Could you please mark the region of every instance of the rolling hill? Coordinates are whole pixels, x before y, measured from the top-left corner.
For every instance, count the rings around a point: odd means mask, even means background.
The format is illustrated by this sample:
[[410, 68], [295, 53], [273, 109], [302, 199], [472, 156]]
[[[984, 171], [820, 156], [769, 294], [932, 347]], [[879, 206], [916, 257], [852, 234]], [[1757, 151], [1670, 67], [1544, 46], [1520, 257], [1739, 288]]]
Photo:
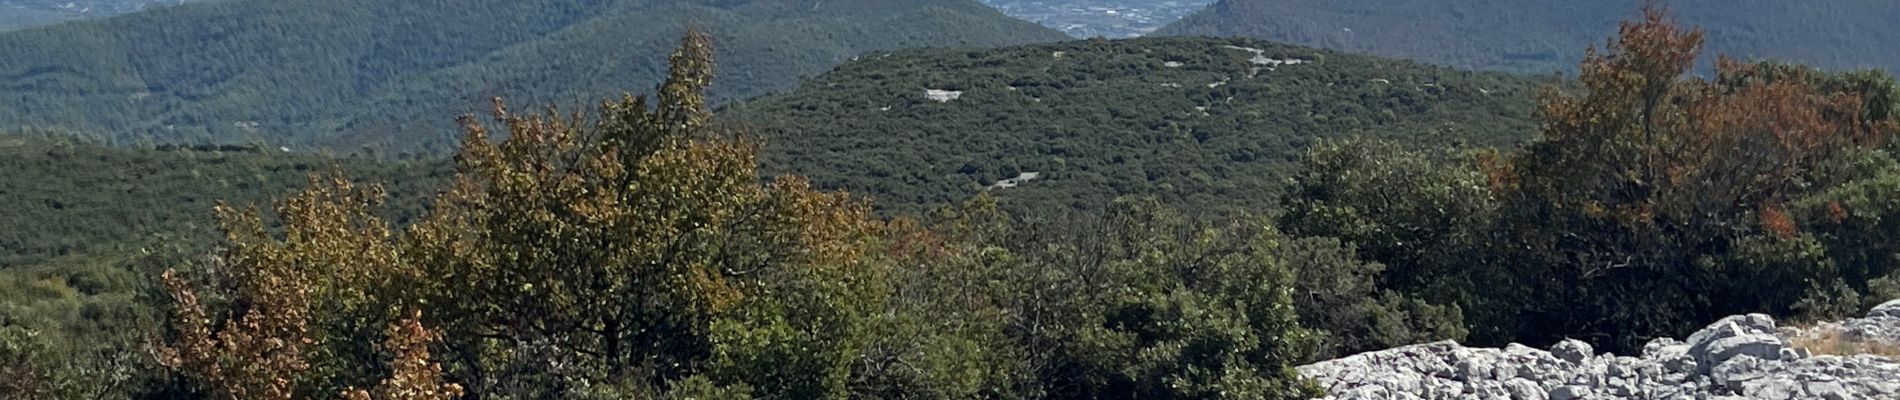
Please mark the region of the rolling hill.
[[189, 254], [201, 252], [217, 239], [212, 209], [218, 202], [269, 207], [271, 201], [306, 186], [309, 175], [338, 167], [357, 180], [386, 185], [391, 198], [391, 211], [397, 219], [421, 209], [422, 200], [432, 194], [451, 171], [445, 163], [422, 161], [380, 161], [234, 146], [163, 146], [143, 148], [118, 147], [67, 138], [12, 135], [0, 137], [0, 227], [0, 269], [72, 259], [115, 258], [158, 252]]
[[[1155, 36], [1244, 36], [1470, 68], [1527, 72], [1572, 71], [1586, 47], [1613, 36], [1618, 22], [1637, 15], [1644, 0], [1575, 1], [1539, 0], [1224, 0], [1156, 32]], [[1900, 71], [1900, 52], [1891, 51], [1900, 37], [1893, 21], [1900, 21], [1900, 2], [1881, 0], [1842, 0], [1795, 2], [1764, 0], [1668, 0], [1659, 2], [1686, 24], [1702, 27], [1709, 32], [1708, 50], [1745, 59], [1772, 58], [1832, 69], [1877, 68]]]
[[714, 93], [721, 99], [743, 98], [794, 85], [800, 76], [819, 73], [858, 54], [877, 49], [941, 46], [989, 46], [1064, 39], [1061, 33], [1005, 16], [972, 0], [594, 0], [574, 1], [426, 0], [234, 0], [169, 7], [112, 18], [0, 34], [0, 129], [55, 129], [110, 138], [122, 142], [257, 142], [354, 150], [366, 144], [394, 151], [452, 145], [453, 115], [486, 107], [486, 97], [506, 95], [516, 103], [574, 105], [657, 83], [667, 54], [688, 24], [706, 28], [718, 41], [721, 77]]
[[1281, 193], [1283, 174], [1311, 143], [1326, 138], [1365, 135], [1430, 145], [1509, 145], [1527, 138], [1535, 128], [1530, 109], [1539, 86], [1559, 83], [1555, 79], [1468, 71], [1246, 39], [1150, 38], [1123, 40], [1092, 40], [991, 49], [935, 49], [898, 51], [847, 64], [792, 91], [728, 105], [722, 117], [765, 139], [766, 168], [810, 177], [823, 186], [871, 195], [887, 210], [909, 212], [961, 201], [989, 187], [1006, 206], [1034, 209], [1095, 208], [1122, 194], [1146, 194], [1207, 210], [1262, 209]]

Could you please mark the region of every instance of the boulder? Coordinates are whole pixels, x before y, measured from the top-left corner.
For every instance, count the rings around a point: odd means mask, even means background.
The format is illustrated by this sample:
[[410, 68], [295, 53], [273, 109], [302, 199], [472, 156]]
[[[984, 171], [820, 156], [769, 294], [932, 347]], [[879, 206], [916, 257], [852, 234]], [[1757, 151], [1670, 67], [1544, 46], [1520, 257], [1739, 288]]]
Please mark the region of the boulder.
[[1592, 392], [1589, 388], [1581, 386], [1563, 386], [1552, 389], [1549, 393], [1548, 400], [1574, 400], [1583, 399], [1591, 396]]
[[1900, 319], [1900, 299], [1896, 299], [1879, 305], [1873, 308], [1867, 315], [1868, 318], [1893, 318]]
[[1833, 381], [1826, 382], [1812, 382], [1806, 383], [1804, 389], [1807, 394], [1813, 398], [1828, 400], [1845, 400], [1851, 398], [1849, 393], [1846, 388], [1841, 383]]
[[1530, 380], [1521, 378], [1515, 378], [1505, 382], [1504, 387], [1512, 400], [1545, 400], [1549, 399], [1548, 392], [1545, 388]]
[[1551, 354], [1562, 360], [1578, 364], [1594, 356], [1594, 350], [1590, 344], [1574, 339], [1566, 339], [1554, 345], [1551, 350]]
[[1710, 367], [1721, 364], [1733, 358], [1744, 355], [1763, 360], [1781, 360], [1781, 352], [1785, 347], [1783, 341], [1777, 336], [1770, 334], [1745, 334], [1713, 340], [1706, 346], [1702, 348], [1702, 352], [1694, 354], [1699, 365]]
[[1792, 400], [1803, 397], [1801, 384], [1791, 379], [1783, 377], [1760, 379], [1744, 384], [1742, 393], [1750, 398], [1766, 400]]

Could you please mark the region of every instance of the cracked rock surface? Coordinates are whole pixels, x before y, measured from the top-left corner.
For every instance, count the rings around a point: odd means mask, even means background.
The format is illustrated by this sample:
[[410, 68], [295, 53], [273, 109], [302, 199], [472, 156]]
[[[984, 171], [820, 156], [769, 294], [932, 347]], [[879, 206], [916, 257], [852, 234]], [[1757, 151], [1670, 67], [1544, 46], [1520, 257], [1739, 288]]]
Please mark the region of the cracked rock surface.
[[1844, 356], [1814, 354], [1807, 349], [1791, 345], [1793, 338], [1807, 337], [1825, 330], [1847, 340], [1900, 346], [1900, 299], [1875, 307], [1866, 317], [1803, 329], [1781, 328], [1767, 315], [1755, 314], [1726, 317], [1681, 340], [1665, 338], [1649, 342], [1639, 357], [1597, 353], [1584, 341], [1566, 340], [1545, 350], [1514, 344], [1501, 349], [1465, 347], [1450, 341], [1381, 350], [1299, 367], [1299, 371], [1332, 394], [1324, 399], [1346, 400], [1391, 399], [1497, 399], [1528, 400], [1639, 399], [1900, 399], [1900, 361], [1871, 354]]

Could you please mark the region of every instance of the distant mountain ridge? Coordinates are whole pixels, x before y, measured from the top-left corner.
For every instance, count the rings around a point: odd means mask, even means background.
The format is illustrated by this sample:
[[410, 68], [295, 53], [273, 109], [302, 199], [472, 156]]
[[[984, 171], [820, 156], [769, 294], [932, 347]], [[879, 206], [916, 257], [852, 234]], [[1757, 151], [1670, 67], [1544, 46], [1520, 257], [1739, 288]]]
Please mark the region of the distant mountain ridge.
[[[1559, 0], [1222, 0], [1205, 10], [1154, 32], [1156, 36], [1204, 35], [1209, 36], [1244, 36], [1470, 68], [1537, 73], [1572, 70], [1586, 47], [1613, 36], [1618, 22], [1636, 15], [1646, 0], [1569, 1]], [[1745, 59], [1773, 58], [1832, 69], [1882, 68], [1891, 71], [1900, 70], [1900, 53], [1893, 50], [1900, 41], [1900, 2], [1882, 0], [1781, 1], [1777, 0], [1667, 0], [1656, 2], [1676, 15], [1681, 22], [1708, 30], [1710, 54], [1726, 54]]]
[[658, 82], [666, 55], [687, 25], [702, 26], [718, 40], [720, 79], [713, 92], [721, 99], [741, 98], [792, 86], [800, 76], [816, 74], [863, 52], [882, 49], [939, 46], [990, 46], [1065, 39], [1062, 33], [1008, 17], [972, 0], [431, 0], [234, 0], [171, 7], [113, 18], [0, 34], [0, 129], [58, 129], [126, 141], [195, 142], [257, 141], [353, 150], [366, 144], [394, 151], [453, 145], [453, 116], [485, 107], [487, 97], [507, 96], [517, 105], [557, 104], [567, 108]]

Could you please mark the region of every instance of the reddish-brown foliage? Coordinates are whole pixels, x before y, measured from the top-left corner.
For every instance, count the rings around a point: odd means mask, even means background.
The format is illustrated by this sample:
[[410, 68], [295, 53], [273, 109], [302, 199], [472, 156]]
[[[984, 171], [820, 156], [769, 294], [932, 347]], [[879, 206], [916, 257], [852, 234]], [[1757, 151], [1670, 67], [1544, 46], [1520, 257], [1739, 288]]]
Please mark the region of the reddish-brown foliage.
[[348, 400], [447, 400], [459, 398], [464, 391], [460, 385], [445, 382], [440, 365], [431, 361], [429, 346], [441, 340], [438, 334], [422, 325], [420, 311], [411, 311], [404, 319], [390, 326], [384, 347], [396, 355], [390, 364], [392, 372], [390, 376], [375, 387], [373, 391], [354, 389], [344, 391], [342, 397]]
[[[1643, 21], [1624, 23], [1620, 37], [1603, 51], [1591, 50], [1581, 68], [1580, 80], [1589, 93], [1583, 96], [1547, 95], [1540, 112], [1546, 117], [1545, 141], [1510, 166], [1485, 166], [1495, 188], [1519, 180], [1560, 207], [1592, 211], [1637, 230], [1660, 222], [1701, 223], [1718, 216], [1739, 216], [1753, 210], [1777, 210], [1823, 163], [1843, 151], [1879, 141], [1880, 124], [1866, 120], [1859, 93], [1825, 92], [1804, 75], [1760, 76], [1756, 66], [1725, 59], [1718, 61], [1719, 79], [1713, 81], [1682, 77], [1694, 66], [1703, 38], [1702, 31], [1679, 28], [1659, 10], [1649, 9]], [[1794, 224], [1763, 212], [1763, 228], [1782, 234]]]

